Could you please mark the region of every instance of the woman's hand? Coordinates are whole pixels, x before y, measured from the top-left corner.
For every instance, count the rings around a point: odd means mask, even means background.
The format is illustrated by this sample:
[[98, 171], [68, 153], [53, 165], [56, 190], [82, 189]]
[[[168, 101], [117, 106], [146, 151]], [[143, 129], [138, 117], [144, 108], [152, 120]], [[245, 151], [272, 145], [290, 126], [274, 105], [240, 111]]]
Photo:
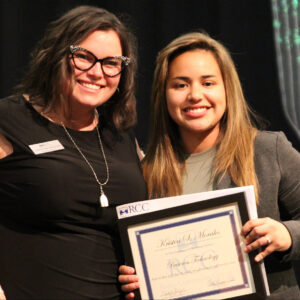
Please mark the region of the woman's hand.
[[139, 288], [138, 278], [136, 274], [135, 276], [135, 269], [131, 267], [123, 265], [119, 267], [119, 272], [120, 274], [118, 278], [119, 282], [122, 284], [121, 289], [124, 292], [128, 294], [125, 297], [127, 300], [134, 299], [134, 295], [135, 296], [133, 291], [138, 288]]
[[265, 218], [260, 218], [246, 222], [242, 228], [241, 234], [245, 239], [246, 246], [244, 251], [247, 253], [257, 249], [261, 247], [265, 247], [259, 254], [255, 256], [255, 261], [258, 262], [262, 260], [273, 252], [276, 251], [285, 251], [291, 248], [292, 243], [292, 239], [289, 232], [285, 226], [281, 223], [273, 219], [267, 217]]

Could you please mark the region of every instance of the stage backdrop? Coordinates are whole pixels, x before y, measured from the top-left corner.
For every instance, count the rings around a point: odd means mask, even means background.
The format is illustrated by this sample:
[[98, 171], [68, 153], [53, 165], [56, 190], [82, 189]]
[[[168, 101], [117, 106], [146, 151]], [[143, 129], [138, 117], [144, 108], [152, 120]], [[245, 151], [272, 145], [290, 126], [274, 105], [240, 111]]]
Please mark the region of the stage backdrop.
[[[125, 18], [138, 38], [139, 44], [139, 70], [137, 75], [138, 123], [136, 130], [136, 135], [144, 149], [146, 145], [148, 133], [149, 107], [149, 101], [156, 54], [163, 47], [174, 38], [181, 34], [194, 30], [203, 29], [226, 45], [232, 54], [240, 76], [247, 100], [254, 110], [269, 122], [268, 130], [283, 130], [288, 138], [299, 151], [300, 142], [291, 122], [287, 121], [281, 102], [280, 86], [277, 72], [273, 26], [272, 1], [274, 6], [284, 3], [284, 13], [286, 13], [286, 8], [296, 4], [299, 13], [298, 1], [289, 0], [273, 2], [276, 0], [106, 0], [0, 0], [0, 98], [7, 96], [22, 77], [29, 58], [29, 54], [35, 44], [41, 37], [47, 24], [58, 17], [66, 11], [78, 5], [93, 5], [105, 8]], [[274, 27], [278, 27], [278, 23], [274, 23]], [[299, 107], [299, 98], [298, 103], [295, 107]]]
[[156, 54], [163, 47], [174, 38], [183, 33], [199, 29], [203, 29], [226, 45], [232, 54], [240, 76], [247, 100], [253, 109], [268, 121], [270, 130], [280, 130], [284, 131], [295, 147], [300, 151], [300, 142], [285, 116], [281, 103], [273, 34], [271, 1], [267, 0], [160, 0], [89, 0], [0, 0], [0, 98], [9, 95], [13, 86], [22, 78], [31, 51], [35, 43], [40, 39], [47, 24], [58, 17], [67, 10], [76, 6], [85, 4], [100, 6], [126, 18], [138, 38], [139, 44], [139, 70], [137, 76], [137, 93], [139, 121], [136, 134], [142, 146], [146, 146], [148, 131], [149, 109], [149, 98]]

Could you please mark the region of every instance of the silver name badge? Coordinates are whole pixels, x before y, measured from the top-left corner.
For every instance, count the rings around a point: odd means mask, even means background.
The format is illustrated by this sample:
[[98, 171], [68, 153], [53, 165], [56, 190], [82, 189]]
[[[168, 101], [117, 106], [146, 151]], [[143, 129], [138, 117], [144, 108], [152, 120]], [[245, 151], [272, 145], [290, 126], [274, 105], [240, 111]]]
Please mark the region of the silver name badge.
[[33, 144], [34, 145], [29, 145], [30, 149], [32, 150], [35, 155], [51, 152], [52, 152], [65, 149], [64, 148], [63, 145], [57, 140], [52, 140], [54, 141], [49, 141], [41, 143]]

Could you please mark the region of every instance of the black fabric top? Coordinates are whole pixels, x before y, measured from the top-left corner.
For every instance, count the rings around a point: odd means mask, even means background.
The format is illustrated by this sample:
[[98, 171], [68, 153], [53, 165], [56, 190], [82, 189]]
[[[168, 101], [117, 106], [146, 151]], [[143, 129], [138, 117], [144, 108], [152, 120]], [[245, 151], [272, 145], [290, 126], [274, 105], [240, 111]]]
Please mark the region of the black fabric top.
[[[0, 283], [8, 299], [120, 299], [120, 290], [117, 282], [118, 266], [122, 261], [122, 252], [117, 230], [115, 206], [127, 203], [146, 199], [146, 186], [143, 180], [133, 138], [128, 134], [117, 135], [108, 129], [100, 131], [104, 141], [104, 148], [108, 163], [110, 178], [104, 189], [111, 207], [103, 208], [99, 207], [99, 187], [90, 169], [66, 134], [63, 128], [41, 116], [22, 96], [12, 96], [0, 101], [0, 132], [13, 144], [14, 152], [0, 162]], [[99, 144], [96, 131], [76, 131], [69, 129], [70, 134], [94, 168], [100, 181], [104, 182], [106, 178], [106, 170]], [[64, 149], [36, 155], [28, 146], [56, 140], [63, 145]]]

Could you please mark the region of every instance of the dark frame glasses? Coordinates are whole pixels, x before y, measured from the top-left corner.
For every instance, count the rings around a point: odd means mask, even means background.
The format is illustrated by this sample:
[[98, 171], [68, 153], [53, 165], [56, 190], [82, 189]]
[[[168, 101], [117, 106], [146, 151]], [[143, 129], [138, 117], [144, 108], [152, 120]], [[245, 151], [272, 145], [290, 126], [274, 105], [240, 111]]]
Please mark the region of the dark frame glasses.
[[120, 74], [126, 65], [127, 66], [130, 62], [130, 58], [123, 56], [116, 56], [108, 57], [101, 59], [97, 57], [90, 51], [86, 49], [79, 46], [71, 45], [70, 50], [72, 57], [73, 63], [76, 68], [82, 71], [87, 71], [94, 67], [97, 62], [100, 62], [101, 67], [102, 71], [106, 76], [110, 77], [114, 77]]

